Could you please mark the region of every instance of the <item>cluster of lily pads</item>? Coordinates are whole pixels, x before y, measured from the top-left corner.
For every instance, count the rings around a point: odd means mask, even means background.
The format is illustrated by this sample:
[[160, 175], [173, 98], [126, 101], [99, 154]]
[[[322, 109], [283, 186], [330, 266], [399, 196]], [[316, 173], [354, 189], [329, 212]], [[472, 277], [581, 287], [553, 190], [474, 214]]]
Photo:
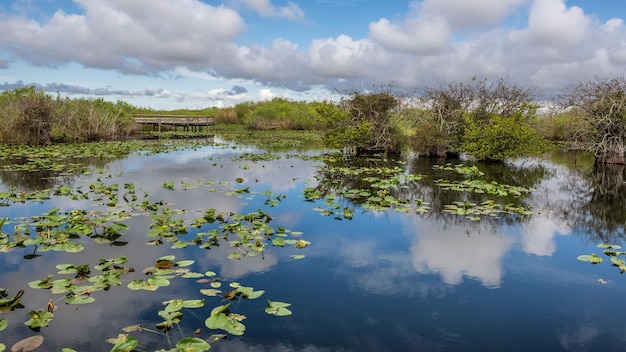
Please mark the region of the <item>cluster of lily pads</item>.
[[[137, 183], [114, 184], [110, 175], [97, 178], [87, 186], [58, 185], [49, 189], [27, 191], [18, 189], [10, 189], [0, 193], [0, 206], [29, 202], [41, 203], [53, 197], [66, 197], [71, 200], [92, 201], [93, 210], [75, 209], [64, 212], [55, 207], [38, 216], [0, 220], [0, 252], [8, 252], [18, 248], [32, 247], [34, 251], [23, 258], [35, 259], [47, 251], [61, 251], [72, 253], [84, 250], [85, 241], [90, 240], [97, 244], [126, 246], [125, 233], [131, 230], [125, 221], [134, 216], [145, 216], [151, 221], [146, 234], [148, 245], [169, 247], [173, 250], [191, 247], [207, 250], [225, 244], [231, 248], [228, 259], [243, 260], [247, 257], [264, 256], [268, 247], [306, 248], [311, 243], [302, 238], [302, 233], [274, 225], [272, 215], [262, 209], [242, 214], [212, 208], [192, 211], [199, 216], [189, 217], [190, 212], [173, 208], [167, 202], [150, 200], [150, 194]], [[200, 298], [186, 299], [176, 297], [163, 301], [163, 309], [158, 311], [159, 322], [153, 327], [134, 325], [125, 327], [121, 334], [108, 340], [113, 346], [111, 351], [130, 351], [141, 345], [136, 334], [148, 332], [167, 335], [169, 351], [204, 351], [226, 335], [217, 333], [205, 339], [185, 333], [173, 344], [169, 339], [173, 328], [180, 325], [186, 310], [203, 310], [209, 297], [230, 301], [214, 307], [206, 314], [205, 327], [238, 336], [245, 332], [245, 316], [233, 310], [230, 302], [261, 298], [265, 292], [233, 282], [226, 284], [213, 271], [193, 272], [189, 268], [195, 263], [191, 260], [177, 260], [173, 254], [157, 258], [152, 266], [143, 270], [144, 278], [135, 278], [134, 269], [126, 267], [127, 257], [100, 259], [98, 263], [74, 264], [58, 264], [56, 274], [29, 283], [30, 288], [50, 290], [51, 295], [61, 295], [55, 300], [51, 300], [46, 309], [30, 311], [26, 325], [35, 330], [46, 327], [53, 318], [59, 299], [68, 305], [84, 305], [95, 301], [94, 292], [105, 291], [115, 285], [138, 291], [154, 291], [170, 285], [172, 280], [195, 280]], [[405, 168], [385, 162], [383, 166], [345, 166], [340, 156], [333, 154], [318, 156], [244, 153], [230, 159], [237, 162], [247, 161], [254, 163], [294, 157], [321, 162], [317, 187], [305, 187], [302, 192], [306, 201], [317, 203], [316, 211], [323, 215], [349, 220], [359, 211], [391, 211], [423, 214], [431, 211], [431, 204], [416, 195], [413, 190], [420, 189], [424, 176], [405, 172]], [[186, 142], [164, 141], [152, 144], [131, 142], [117, 143], [101, 143], [77, 147], [76, 153], [68, 153], [57, 147], [37, 149], [16, 146], [14, 152], [0, 155], [0, 160], [20, 160], [20, 164], [4, 164], [3, 170], [39, 170], [49, 168], [65, 172], [74, 171], [86, 176], [91, 172], [76, 160], [82, 157], [110, 160], [134, 152], [148, 154], [167, 152], [184, 148], [200, 148], [211, 142]], [[459, 181], [439, 179], [433, 182], [441, 190], [485, 195], [492, 198], [479, 202], [468, 200], [457, 201], [443, 206], [443, 212], [476, 220], [486, 217], [495, 218], [503, 214], [530, 215], [532, 211], [528, 207], [498, 202], [495, 197], [520, 197], [534, 190], [482, 180], [484, 174], [478, 167], [446, 164], [434, 168], [439, 171], [454, 172], [464, 178]], [[254, 191], [248, 186], [240, 186], [246, 180], [239, 178], [230, 183], [207, 180], [173, 180], [161, 183], [163, 190], [184, 191], [206, 186], [210, 192], [223, 192], [226, 196], [243, 197], [265, 197], [264, 205], [270, 208], [279, 206], [286, 195]], [[20, 303], [23, 291], [9, 298], [6, 289], [0, 289], [0, 312], [24, 308]], [[268, 299], [265, 313], [277, 316], [291, 315], [288, 303]], [[13, 225], [13, 231], [3, 232], [3, 225]], [[6, 328], [7, 319], [0, 319], [0, 330]], [[251, 166], [244, 162], [240, 167], [246, 171]], [[105, 174], [107, 169], [97, 169], [95, 174]], [[303, 259], [304, 254], [296, 254], [292, 259]], [[219, 166], [212, 156], [210, 166]], [[223, 148], [234, 148], [224, 143]]]
[[[18, 218], [0, 218], [0, 253], [32, 247], [32, 253], [25, 255], [24, 259], [33, 259], [42, 256], [45, 251], [61, 251], [72, 253], [84, 250], [84, 241], [89, 238], [96, 244], [125, 246], [124, 234], [131, 228], [124, 222], [132, 216], [146, 216], [152, 221], [147, 232], [148, 245], [168, 245], [173, 249], [195, 246], [205, 249], [227, 243], [233, 250], [228, 258], [241, 261], [244, 257], [263, 256], [267, 246], [278, 247], [291, 246], [298, 249], [306, 248], [311, 243], [301, 238], [302, 233], [279, 226], [271, 226], [272, 216], [262, 209], [245, 214], [219, 211], [213, 208], [204, 210], [202, 215], [192, 219], [180, 217], [186, 210], [173, 209], [164, 201], [150, 202], [148, 193], [135, 183], [116, 184], [108, 180], [112, 175], [97, 178], [86, 187], [64, 184], [48, 189], [31, 191], [11, 189], [0, 193], [0, 205], [9, 206], [16, 203], [36, 202], [41, 203], [54, 197], [66, 197], [72, 200], [84, 200], [93, 202], [92, 209], [73, 209], [65, 212], [55, 207], [40, 215]], [[61, 295], [58, 299], [49, 301], [48, 308], [30, 311], [25, 325], [36, 331], [47, 326], [53, 319], [60, 298], [67, 305], [84, 305], [95, 301], [94, 293], [125, 284], [128, 289], [152, 291], [169, 285], [173, 278], [194, 279], [199, 283], [206, 283], [209, 288], [199, 288], [200, 295], [233, 301], [255, 299], [265, 293], [233, 282], [229, 284], [230, 290], [221, 292], [222, 280], [213, 272], [196, 273], [186, 269], [194, 262], [190, 260], [175, 261], [174, 255], [157, 258], [154, 266], [142, 272], [150, 277], [143, 279], [126, 278], [135, 269], [125, 267], [127, 257], [102, 259], [96, 264], [58, 264], [56, 274], [27, 283], [32, 288], [50, 290], [51, 295]], [[129, 333], [150, 331], [166, 335], [182, 318], [181, 310], [204, 308], [204, 299], [185, 300], [174, 298], [165, 302], [165, 308], [157, 313], [163, 319], [152, 329], [144, 327], [128, 327], [117, 337], [109, 340], [113, 345], [112, 351], [131, 351], [139, 345], [139, 341]], [[244, 316], [233, 311], [227, 304], [215, 307], [208, 316], [205, 324], [209, 329], [222, 330], [230, 334], [241, 335], [245, 331]], [[205, 351], [221, 334], [216, 334], [207, 339], [185, 336], [170, 346], [170, 350]], [[261, 193], [252, 191], [246, 186], [222, 191], [228, 196], [262, 196], [266, 198], [264, 204], [270, 207], [278, 206], [285, 196], [267, 191]], [[200, 186], [228, 186], [231, 182], [200, 181], [172, 181], [163, 183], [164, 189], [185, 191]], [[267, 300], [266, 314], [278, 316], [290, 315], [289, 303]], [[19, 303], [25, 291], [20, 291], [15, 296], [0, 300], [0, 307], [5, 312], [25, 307]], [[239, 160], [260, 161], [268, 158], [247, 156]], [[5, 329], [9, 323], [6, 319], [0, 319], [0, 330]], [[41, 344], [42, 336], [26, 341]], [[303, 259], [304, 254], [292, 255], [293, 259]], [[187, 238], [192, 228], [195, 237]], [[1, 293], [6, 297], [7, 289], [0, 289]], [[244, 179], [237, 179], [234, 183], [243, 183]], [[0, 344], [0, 352], [7, 347]], [[13, 231], [6, 231], [11, 224]]]
[[[314, 210], [325, 216], [333, 216], [337, 219], [352, 219], [358, 209], [350, 204], [355, 204], [364, 211], [372, 210], [379, 211], [414, 212], [420, 214], [427, 213], [432, 210], [430, 203], [411, 193], [412, 190], [419, 189], [418, 184], [424, 179], [423, 175], [407, 173], [401, 166], [385, 167], [325, 166], [320, 167], [320, 185], [303, 189], [303, 197], [310, 202], [322, 202]], [[491, 197], [513, 197], [517, 198], [534, 191], [534, 189], [483, 181], [484, 174], [477, 166], [471, 166], [446, 164], [433, 166], [436, 171], [451, 171], [462, 176], [463, 180], [455, 181], [439, 179], [433, 181], [440, 190], [467, 193], [484, 194]], [[455, 201], [450, 204], [444, 204], [442, 212], [465, 217], [476, 222], [484, 217], [497, 218], [502, 215], [516, 215], [527, 216], [533, 213], [530, 207], [499, 202], [493, 199], [487, 199], [478, 203], [467, 200]]]
[[[611, 265], [617, 267], [621, 273], [626, 272], [626, 261], [623, 256], [626, 256], [626, 252], [620, 250], [622, 247], [618, 245], [605, 243], [601, 243], [596, 246], [602, 249], [605, 256], [610, 258]], [[593, 254], [581, 255], [576, 258], [580, 261], [587, 262], [593, 264], [598, 264], [603, 262], [603, 258], [595, 253], [591, 253]]]

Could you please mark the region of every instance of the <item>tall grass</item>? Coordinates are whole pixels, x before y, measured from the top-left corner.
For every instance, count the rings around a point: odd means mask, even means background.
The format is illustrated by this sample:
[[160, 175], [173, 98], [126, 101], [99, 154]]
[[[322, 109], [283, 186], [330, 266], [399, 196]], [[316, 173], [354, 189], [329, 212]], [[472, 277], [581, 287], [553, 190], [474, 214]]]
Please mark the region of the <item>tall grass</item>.
[[34, 87], [30, 87], [1, 92], [0, 97], [0, 137], [3, 142], [33, 145], [46, 145], [56, 142], [84, 142], [100, 140], [112, 140], [124, 138], [134, 132], [136, 128], [133, 120], [127, 112], [129, 105], [122, 102], [115, 103], [107, 102], [102, 99], [91, 100], [54, 97]]
[[292, 101], [282, 98], [275, 98], [269, 101], [254, 103], [247, 102], [236, 105], [234, 109], [238, 122], [244, 125], [250, 129], [259, 130], [322, 130], [324, 127], [323, 122], [316, 110], [316, 106], [322, 103], [317, 102], [309, 103]]

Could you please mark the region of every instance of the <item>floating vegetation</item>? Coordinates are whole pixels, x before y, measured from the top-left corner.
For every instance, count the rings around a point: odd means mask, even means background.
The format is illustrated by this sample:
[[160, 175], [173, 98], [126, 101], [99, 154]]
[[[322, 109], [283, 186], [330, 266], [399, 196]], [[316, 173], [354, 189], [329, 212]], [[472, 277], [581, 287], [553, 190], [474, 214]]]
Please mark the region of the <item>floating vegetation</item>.
[[[621, 246], [612, 244], [605, 243], [601, 243], [597, 245], [597, 247], [603, 249], [603, 252], [608, 258], [609, 256], [612, 266], [617, 266], [621, 273], [626, 272], [626, 261], [622, 256], [626, 256], [626, 252], [620, 251], [616, 251], [622, 248]], [[588, 262], [592, 264], [598, 264], [603, 262], [603, 258], [594, 253], [589, 255], [581, 255], [576, 258], [580, 261]]]
[[[39, 148], [15, 147], [14, 153], [0, 154], [6, 172], [48, 170], [78, 177], [56, 185], [52, 183], [40, 189], [9, 187], [0, 192], [0, 206], [34, 207], [35, 212], [0, 218], [0, 251], [28, 259], [28, 264], [39, 265], [49, 259], [63, 258], [28, 280], [28, 288], [52, 297], [47, 306], [28, 307], [22, 321], [33, 330], [44, 329], [69, 310], [91, 309], [104, 301], [100, 298], [109, 290], [120, 296], [131, 295], [159, 297], [151, 319], [141, 316], [141, 326], [134, 319], [129, 325], [107, 335], [112, 351], [147, 350], [139, 336], [143, 334], [157, 334], [170, 351], [204, 351], [228, 335], [243, 335], [247, 330], [247, 316], [257, 313], [282, 317], [292, 315], [292, 304], [270, 298], [272, 292], [231, 281], [216, 269], [203, 267], [203, 256], [223, 255], [228, 265], [238, 265], [249, 258], [264, 259], [283, 253], [282, 261], [306, 261], [307, 248], [313, 244], [301, 232], [288, 229], [277, 223], [279, 208], [288, 204], [287, 195], [259, 188], [257, 171], [278, 158], [298, 158], [316, 163], [318, 184], [301, 190], [306, 202], [313, 203], [314, 212], [340, 220], [349, 220], [365, 212], [392, 212], [418, 214], [453, 214], [475, 220], [482, 218], [497, 218], [503, 214], [530, 215], [531, 209], [509, 201], [501, 203], [489, 196], [521, 197], [531, 190], [481, 181], [484, 175], [477, 167], [446, 166], [444, 171], [453, 171], [465, 177], [464, 182], [437, 181], [409, 172], [400, 161], [370, 159], [367, 166], [356, 166], [337, 155], [293, 155], [270, 152], [247, 153], [228, 143], [218, 144], [208, 140], [202, 141], [159, 141], [153, 144], [131, 142]], [[222, 155], [200, 154], [212, 179], [158, 178], [144, 179], [121, 170], [111, 170], [106, 162], [134, 154], [148, 155], [208, 147], [229, 149]], [[300, 144], [296, 139], [279, 141], [274, 133], [248, 135], [243, 132], [236, 137], [267, 148]], [[24, 291], [10, 292], [0, 288], [0, 314], [23, 308]], [[143, 270], [130, 267], [136, 246], [145, 243], [158, 251]], [[71, 260], [73, 253], [86, 252], [95, 247], [105, 250], [121, 250], [107, 259], [97, 257], [78, 262]], [[470, 191], [472, 196], [461, 194], [443, 206], [428, 190]], [[218, 193], [219, 198], [209, 198], [200, 206], [186, 204], [191, 192]], [[231, 180], [219, 180], [222, 170], [226, 166], [232, 167], [236, 173]], [[625, 264], [614, 246], [605, 251], [615, 251], [613, 263], [621, 267]], [[196, 331], [199, 325], [212, 331], [210, 337]], [[0, 319], [0, 331], [7, 328], [10, 319]], [[226, 205], [222, 204], [224, 196], [229, 197]], [[178, 209], [173, 206], [178, 203], [185, 203]], [[187, 288], [182, 296], [179, 287]], [[200, 257], [185, 257], [190, 253]]]
[[458, 201], [450, 205], [444, 205], [444, 211], [451, 214], [464, 216], [471, 220], [476, 221], [481, 220], [481, 216], [488, 216], [492, 218], [497, 218], [502, 214], [509, 214], [530, 215], [533, 213], [528, 207], [516, 207], [512, 205], [505, 205], [499, 204], [492, 200], [488, 200], [478, 204], [466, 201], [462, 202]]
[[484, 173], [475, 166], [468, 166], [447, 164], [445, 165], [436, 165], [432, 168], [436, 170], [453, 171], [464, 176], [467, 179], [460, 181], [451, 181], [443, 179], [434, 180], [436, 184], [443, 189], [461, 192], [468, 192], [493, 195], [504, 197], [508, 196], [519, 197], [525, 194], [533, 192], [535, 189], [502, 184], [494, 181], [490, 182], [474, 178], [484, 176]]

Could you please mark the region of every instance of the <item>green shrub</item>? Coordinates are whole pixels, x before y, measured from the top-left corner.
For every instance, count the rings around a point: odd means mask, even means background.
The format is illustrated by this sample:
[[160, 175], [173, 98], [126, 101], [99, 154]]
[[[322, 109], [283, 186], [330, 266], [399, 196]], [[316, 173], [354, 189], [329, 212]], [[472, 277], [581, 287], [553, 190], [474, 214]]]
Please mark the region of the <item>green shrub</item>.
[[234, 108], [238, 122], [244, 124], [250, 129], [264, 130], [275, 129], [308, 130], [317, 130], [322, 129], [323, 125], [319, 116], [316, 111], [316, 107], [318, 103], [297, 102], [282, 98], [275, 98], [269, 101], [254, 103], [248, 102], [237, 104]]
[[558, 112], [551, 114], [537, 117], [532, 123], [532, 127], [536, 130], [539, 135], [566, 148], [576, 148], [581, 147], [573, 142], [577, 140], [577, 136], [585, 123], [584, 119], [580, 115], [567, 111], [565, 112]]
[[506, 117], [495, 114], [490, 115], [487, 122], [484, 118], [477, 120], [469, 114], [465, 117], [466, 126], [464, 132], [462, 149], [466, 154], [479, 160], [494, 161], [503, 161], [508, 158], [526, 157], [540, 154], [544, 152], [549, 148], [549, 144], [543, 137], [539, 136], [533, 128], [527, 123], [525, 118], [521, 112]]

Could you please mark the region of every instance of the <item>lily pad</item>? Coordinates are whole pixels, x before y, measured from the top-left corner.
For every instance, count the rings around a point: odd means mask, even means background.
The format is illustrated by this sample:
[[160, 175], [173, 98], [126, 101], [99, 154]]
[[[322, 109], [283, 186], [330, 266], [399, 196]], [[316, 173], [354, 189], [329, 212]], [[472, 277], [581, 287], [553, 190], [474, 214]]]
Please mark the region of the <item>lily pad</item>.
[[578, 260], [591, 263], [592, 264], [597, 264], [602, 262], [604, 260], [603, 259], [594, 253], [595, 254], [587, 255], [581, 255], [577, 257]]
[[216, 307], [212, 311], [210, 316], [205, 321], [205, 325], [210, 329], [220, 329], [237, 336], [243, 335], [246, 329], [244, 325], [238, 320], [240, 316], [231, 314], [228, 308], [230, 305], [230, 303], [225, 305]]
[[277, 316], [288, 316], [292, 314], [292, 313], [287, 307], [291, 306], [291, 304], [283, 302], [273, 301], [268, 300], [268, 304], [264, 311], [268, 314], [269, 314]]
[[44, 338], [40, 335], [35, 335], [21, 340], [14, 344], [11, 348], [11, 352], [26, 352], [34, 350], [43, 344]]
[[178, 351], [198, 352], [207, 351], [211, 347], [209, 343], [199, 338], [188, 337], [182, 339], [177, 342], [176, 347]]

